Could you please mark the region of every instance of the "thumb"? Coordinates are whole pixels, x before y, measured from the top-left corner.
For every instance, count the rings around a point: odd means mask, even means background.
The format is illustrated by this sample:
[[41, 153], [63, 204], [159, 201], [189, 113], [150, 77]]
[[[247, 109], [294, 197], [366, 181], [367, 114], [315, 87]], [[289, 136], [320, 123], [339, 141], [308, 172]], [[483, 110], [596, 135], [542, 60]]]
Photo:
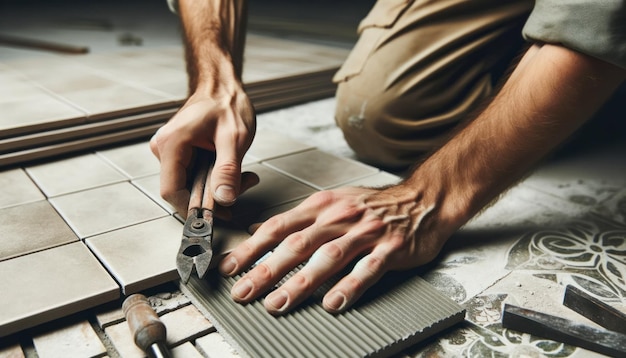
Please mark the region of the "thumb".
[[210, 182], [214, 200], [219, 204], [223, 206], [232, 206], [236, 200], [239, 190], [241, 178], [241, 164], [234, 153], [230, 153], [222, 151], [217, 153], [215, 163], [211, 175]]

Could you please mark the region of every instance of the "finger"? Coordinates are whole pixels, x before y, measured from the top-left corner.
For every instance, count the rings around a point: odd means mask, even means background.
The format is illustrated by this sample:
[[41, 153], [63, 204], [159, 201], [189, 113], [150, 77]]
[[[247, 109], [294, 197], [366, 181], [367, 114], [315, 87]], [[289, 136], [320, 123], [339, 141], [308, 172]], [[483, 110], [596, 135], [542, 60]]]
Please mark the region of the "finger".
[[[221, 135], [217, 132], [215, 141], [216, 151], [216, 160], [210, 180], [211, 184], [211, 192], [216, 202], [224, 206], [229, 206], [233, 205], [239, 194], [242, 176], [241, 169], [241, 161], [243, 157], [243, 153], [239, 154], [237, 146], [237, 140], [232, 140], [233, 136]], [[227, 137], [231, 140], [226, 140]]]
[[264, 305], [268, 312], [275, 315], [286, 313], [295, 307], [312, 294], [318, 288], [335, 274], [345, 267], [355, 257], [361, 253], [363, 249], [363, 245], [356, 240], [352, 240], [345, 237], [343, 238], [330, 241], [321, 246], [311, 257], [307, 264], [301, 270], [288, 280], [280, 287], [266, 297]]
[[388, 271], [387, 266], [387, 258], [389, 256], [386, 250], [379, 250], [380, 246], [370, 253], [359, 260], [351, 272], [344, 277], [327, 292], [323, 299], [323, 305], [324, 309], [331, 313], [336, 313], [343, 312], [361, 297], [365, 291], [373, 285]]
[[[187, 212], [187, 207], [190, 195], [186, 185], [187, 181], [187, 175], [186, 171], [191, 155], [191, 148], [187, 151], [184, 150], [180, 151], [165, 150], [161, 152], [160, 194], [161, 196], [175, 208], [178, 213], [186, 216]], [[183, 154], [177, 157], [178, 152]]]
[[292, 233], [301, 230], [310, 225], [315, 221], [315, 212], [310, 210], [302, 203], [297, 207], [273, 217], [264, 222], [252, 236], [238, 246], [223, 259], [219, 268], [222, 274], [229, 276], [235, 275], [245, 270], [266, 253], [276, 247], [281, 241]]

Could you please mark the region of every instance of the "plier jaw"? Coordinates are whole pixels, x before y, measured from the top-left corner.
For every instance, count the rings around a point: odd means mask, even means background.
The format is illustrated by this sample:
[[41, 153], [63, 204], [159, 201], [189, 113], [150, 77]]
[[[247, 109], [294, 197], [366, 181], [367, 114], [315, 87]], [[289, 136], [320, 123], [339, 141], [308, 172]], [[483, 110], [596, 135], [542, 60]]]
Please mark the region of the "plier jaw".
[[199, 278], [203, 278], [208, 270], [213, 256], [212, 247], [213, 225], [213, 213], [211, 209], [193, 208], [188, 211], [188, 217], [185, 223], [183, 230], [182, 242], [177, 255], [177, 269], [183, 283], [188, 282], [194, 267]]

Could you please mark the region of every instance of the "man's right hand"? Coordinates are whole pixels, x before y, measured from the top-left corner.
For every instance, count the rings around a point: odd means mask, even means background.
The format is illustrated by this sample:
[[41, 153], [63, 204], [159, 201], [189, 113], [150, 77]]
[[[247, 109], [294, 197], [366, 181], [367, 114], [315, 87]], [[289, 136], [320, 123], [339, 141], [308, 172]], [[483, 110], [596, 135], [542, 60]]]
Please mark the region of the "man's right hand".
[[194, 148], [201, 148], [216, 152], [216, 159], [212, 173], [206, 184], [216, 203], [222, 206], [231, 206], [238, 196], [247, 189], [257, 184], [259, 180], [255, 173], [241, 173], [241, 163], [244, 155], [250, 146], [255, 133], [256, 123], [254, 110], [249, 98], [240, 86], [228, 86], [228, 93], [207, 95], [197, 90], [171, 120], [157, 131], [150, 141], [151, 150], [161, 163], [161, 175], [160, 186], [161, 196], [175, 207], [179, 214], [186, 216], [190, 194], [188, 188], [190, 170], [193, 166]]

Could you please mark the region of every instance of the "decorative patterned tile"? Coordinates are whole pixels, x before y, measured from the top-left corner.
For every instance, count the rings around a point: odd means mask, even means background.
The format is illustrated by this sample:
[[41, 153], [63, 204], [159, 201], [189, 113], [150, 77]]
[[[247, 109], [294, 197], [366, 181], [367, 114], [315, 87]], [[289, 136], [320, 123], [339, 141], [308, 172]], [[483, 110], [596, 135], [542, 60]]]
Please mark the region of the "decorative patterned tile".
[[138, 188], [159, 205], [169, 213], [172, 214], [176, 211], [174, 207], [166, 201], [160, 196], [160, 177], [157, 173], [156, 175], [152, 175], [133, 180], [132, 179], [132, 184]]
[[258, 130], [255, 136], [255, 138], [247, 154], [252, 158], [261, 161], [282, 156], [307, 150], [314, 149], [314, 147], [295, 140], [276, 132], [267, 130]]
[[38, 188], [31, 180], [22, 169], [17, 168], [1, 171], [0, 172], [0, 208], [2, 208], [23, 204], [46, 199]]
[[0, 262], [0, 287], [7, 288], [0, 297], [0, 330], [0, 337], [93, 307], [117, 299], [119, 295], [119, 287], [97, 260], [81, 242], [77, 242]]
[[99, 157], [94, 154], [89, 154], [27, 167], [26, 170], [40, 188], [48, 197], [52, 197], [69, 193], [97, 187], [127, 180], [124, 176]]
[[76, 236], [50, 204], [45, 201], [38, 201], [38, 202], [0, 209], [0, 235], [3, 239], [0, 242], [0, 261], [61, 245], [78, 240]]
[[99, 357], [107, 353], [106, 349], [98, 336], [87, 320], [62, 327], [55, 327], [52, 331], [33, 337], [33, 343], [39, 357], [42, 358], [78, 358]]
[[332, 155], [319, 150], [312, 150], [266, 161], [264, 164], [304, 182], [319, 189], [325, 189], [352, 181], [377, 173], [378, 169], [352, 160]]
[[128, 295], [179, 278], [176, 269], [176, 255], [180, 245], [183, 226], [175, 219], [171, 217], [165, 217], [155, 220], [109, 232], [86, 239], [87, 244], [98, 258], [115, 278], [122, 288], [124, 295]]
[[259, 176], [260, 180], [259, 184], [242, 194], [238, 199], [236, 204], [232, 208], [234, 216], [239, 216], [256, 212], [291, 201], [299, 199], [308, 196], [316, 191], [315, 189], [291, 178], [266, 166], [259, 164], [253, 164], [244, 167], [244, 170], [254, 172]]
[[130, 178], [133, 179], [154, 174], [158, 174], [160, 170], [160, 164], [157, 158], [151, 152], [148, 142], [140, 142], [138, 143], [102, 150], [97, 153], [101, 155]]
[[81, 239], [84, 238], [165, 216], [166, 212], [129, 183], [125, 182], [52, 198], [50, 201]]

